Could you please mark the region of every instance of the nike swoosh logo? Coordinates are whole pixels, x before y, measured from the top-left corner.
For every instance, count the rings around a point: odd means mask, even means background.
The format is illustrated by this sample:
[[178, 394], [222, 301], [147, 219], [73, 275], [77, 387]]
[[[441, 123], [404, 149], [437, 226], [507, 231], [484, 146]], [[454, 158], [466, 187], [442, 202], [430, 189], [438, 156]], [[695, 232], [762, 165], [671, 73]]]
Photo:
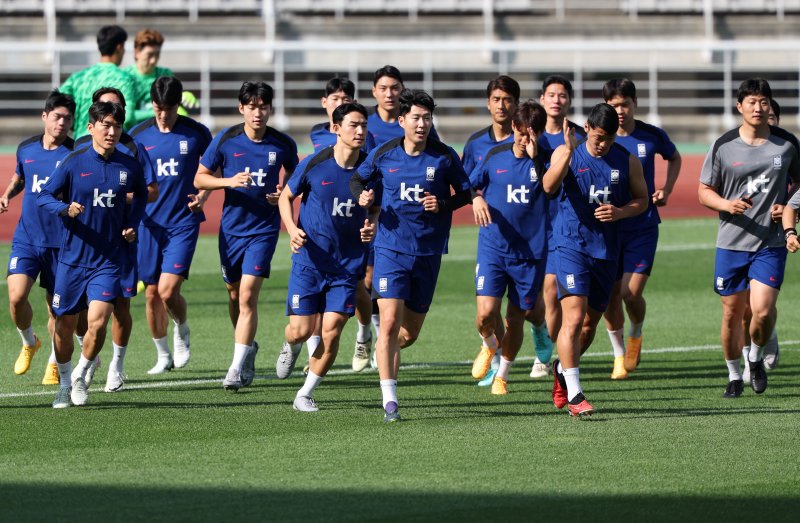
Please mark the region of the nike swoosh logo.
[[81, 172], [80, 175], [82, 177], [90, 176], [92, 173], [88, 172], [90, 173], [85, 173]]
[[387, 170], [391, 173], [392, 173], [396, 172], [400, 170], [400, 168], [390, 168]]
[[33, 163], [36, 161], [31, 159], [26, 159], [24, 162], [26, 164]]
[[498, 174], [500, 174], [508, 172], [508, 170], [504, 169], [497, 169], [496, 172]]
[[239, 157], [244, 155], [247, 153], [234, 153], [233, 156], [235, 157]]
[[323, 181], [320, 183], [324, 186], [329, 185], [335, 183], [332, 181]]
[[145, 146], [145, 150], [148, 151], [149, 151], [155, 148], [157, 146]]
[[113, 294], [109, 292], [105, 291], [103, 291], [102, 294], [102, 296], [106, 296], [108, 297], [113, 296]]
[[126, 292], [132, 292], [133, 288], [126, 288]]
[[737, 167], [743, 165], [744, 165], [745, 162], [741, 162], [741, 161], [739, 162], [733, 162], [732, 165], [733, 167]]
[[254, 266], [255, 270], [262, 270], [262, 267], [257, 265]]
[[578, 173], [581, 173], [586, 172], [590, 170], [590, 168], [579, 168], [578, 171]]
[[647, 267], [647, 264], [643, 263], [639, 263], [634, 266], [637, 268], [642, 268]]
[[775, 277], [771, 276], [770, 275], [769, 279], [771, 282], [775, 282], [778, 280]]
[[181, 264], [177, 264], [177, 263], [173, 265], [173, 268], [180, 269], [178, 268], [183, 268], [183, 265]]

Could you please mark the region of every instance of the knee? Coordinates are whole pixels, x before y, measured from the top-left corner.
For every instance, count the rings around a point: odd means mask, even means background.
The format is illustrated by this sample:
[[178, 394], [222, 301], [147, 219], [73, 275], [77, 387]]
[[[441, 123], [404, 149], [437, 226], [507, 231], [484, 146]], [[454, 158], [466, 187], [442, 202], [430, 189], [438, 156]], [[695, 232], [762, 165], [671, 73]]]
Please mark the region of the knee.
[[495, 315], [490, 311], [479, 311], [476, 317], [476, 326], [479, 331], [483, 332], [492, 331], [496, 328], [495, 321]]
[[308, 326], [302, 325], [296, 325], [288, 324], [285, 329], [285, 338], [288, 343], [292, 344], [305, 342], [311, 335], [311, 330]]
[[178, 295], [177, 288], [171, 286], [158, 287], [158, 295], [160, 299], [164, 302], [170, 302]]
[[403, 329], [400, 334], [400, 347], [404, 348], [408, 347], [412, 345], [417, 341], [419, 334], [418, 332], [410, 332]]

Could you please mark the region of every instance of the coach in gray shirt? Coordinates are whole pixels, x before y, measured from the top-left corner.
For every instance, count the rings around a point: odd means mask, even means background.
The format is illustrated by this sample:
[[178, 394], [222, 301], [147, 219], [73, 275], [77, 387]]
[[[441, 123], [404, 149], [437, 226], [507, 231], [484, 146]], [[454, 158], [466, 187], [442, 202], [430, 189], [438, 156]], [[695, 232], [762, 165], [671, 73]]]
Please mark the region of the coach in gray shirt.
[[786, 254], [781, 217], [787, 198], [787, 185], [800, 182], [800, 147], [796, 138], [785, 130], [768, 125], [772, 92], [766, 79], [754, 78], [743, 81], [739, 88], [737, 108], [742, 116], [742, 125], [720, 136], [706, 157], [702, 170], [698, 194], [700, 204], [719, 212], [720, 222], [716, 245], [714, 289], [721, 297], [723, 312], [721, 335], [723, 351], [729, 373], [729, 382], [723, 397], [732, 398], [740, 396], [743, 390], [740, 362], [744, 340], [742, 322], [748, 298], [753, 315], [750, 325], [751, 348], [748, 355], [751, 387], [757, 393], [763, 393], [767, 386], [767, 377], [764, 367], [762, 350], [773, 330], [777, 313], [775, 305], [783, 278]]

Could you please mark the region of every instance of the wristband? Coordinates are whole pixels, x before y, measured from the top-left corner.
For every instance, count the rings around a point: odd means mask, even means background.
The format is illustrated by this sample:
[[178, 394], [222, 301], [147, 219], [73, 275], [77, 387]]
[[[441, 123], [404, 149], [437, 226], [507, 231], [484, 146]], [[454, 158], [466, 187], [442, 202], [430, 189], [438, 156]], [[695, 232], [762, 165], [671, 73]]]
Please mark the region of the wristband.
[[788, 242], [789, 237], [798, 235], [797, 230], [794, 228], [785, 228], [784, 231], [785, 240], [787, 240]]

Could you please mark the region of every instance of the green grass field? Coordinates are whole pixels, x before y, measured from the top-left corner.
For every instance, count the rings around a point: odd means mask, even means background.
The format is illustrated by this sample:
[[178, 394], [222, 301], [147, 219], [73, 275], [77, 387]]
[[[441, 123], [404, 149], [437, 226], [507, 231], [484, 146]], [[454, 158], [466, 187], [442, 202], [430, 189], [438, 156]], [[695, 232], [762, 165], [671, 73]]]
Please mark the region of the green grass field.
[[[781, 361], [763, 397], [747, 389], [738, 401], [720, 398], [728, 376], [719, 346], [720, 305], [712, 287], [714, 220], [674, 220], [662, 224], [660, 251], [648, 290], [648, 317], [641, 368], [626, 382], [609, 380], [612, 361], [607, 337], [602, 330], [581, 364], [584, 390], [599, 412], [587, 421], [578, 421], [553, 407], [550, 396], [551, 378], [536, 382], [527, 377], [534, 356], [529, 334], [509, 381], [510, 395], [496, 398], [473, 383], [467, 362], [478, 352], [473, 285], [475, 228], [455, 228], [431, 311], [417, 345], [404, 352], [399, 389], [403, 423], [384, 426], [376, 372], [349, 373], [355, 329], [352, 320], [345, 330], [339, 364], [314, 395], [322, 410], [315, 414], [295, 413], [290, 405], [303, 377], [279, 381], [273, 375], [285, 323], [283, 314], [289, 257], [284, 237], [260, 302], [258, 377], [252, 387], [233, 395], [222, 390], [220, 383], [232, 355], [232, 329], [227, 318], [226, 295], [218, 270], [215, 238], [203, 238], [184, 293], [189, 303], [193, 359], [187, 368], [154, 378], [144, 374], [156, 357], [144, 320], [143, 296], [134, 300], [134, 332], [126, 361], [126, 391], [103, 394], [106, 366], [99, 371], [88, 406], [57, 411], [50, 407], [55, 389], [39, 385], [47, 357], [40, 351], [28, 375], [16, 376], [11, 372], [20, 342], [5, 305], [0, 310], [0, 370], [0, 520], [207, 521], [537, 521], [558, 520], [741, 521], [794, 521], [800, 504], [800, 436], [797, 405], [800, 332], [796, 319], [798, 257], [790, 258], [780, 304]], [[44, 332], [44, 299], [37, 289], [34, 300], [37, 332]], [[9, 245], [1, 245], [0, 255], [7, 260]]]

